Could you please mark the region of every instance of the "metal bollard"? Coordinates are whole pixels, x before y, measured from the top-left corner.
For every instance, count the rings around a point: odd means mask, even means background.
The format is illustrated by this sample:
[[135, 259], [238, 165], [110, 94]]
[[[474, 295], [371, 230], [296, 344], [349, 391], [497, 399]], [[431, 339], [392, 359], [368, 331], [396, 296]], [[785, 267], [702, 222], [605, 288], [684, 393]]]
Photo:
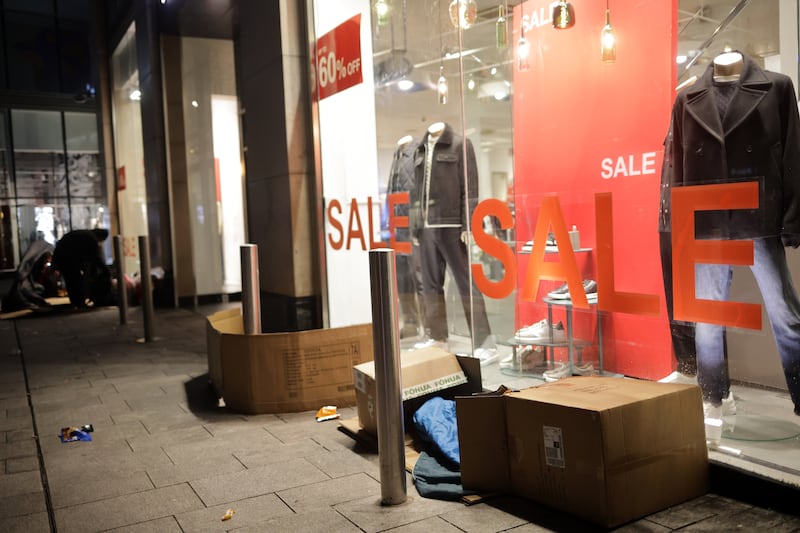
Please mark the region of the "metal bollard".
[[117, 267], [117, 291], [119, 315], [119, 320], [121, 325], [127, 324], [128, 305], [127, 294], [127, 286], [125, 281], [123, 243], [122, 236], [116, 234], [113, 238], [114, 253]]
[[151, 342], [155, 340], [153, 318], [153, 302], [152, 285], [149, 244], [147, 236], [139, 236], [138, 241], [140, 260], [140, 271], [143, 297], [142, 306], [144, 326], [144, 342]]
[[373, 337], [375, 353], [376, 409], [380, 470], [381, 500], [382, 505], [394, 505], [404, 503], [407, 497], [406, 486], [404, 427], [399, 340], [395, 254], [394, 249], [372, 249], [369, 254], [372, 307]]
[[245, 244], [240, 246], [241, 264], [242, 292], [242, 309], [244, 334], [261, 334], [261, 326], [260, 289], [258, 258], [258, 247], [254, 244]]

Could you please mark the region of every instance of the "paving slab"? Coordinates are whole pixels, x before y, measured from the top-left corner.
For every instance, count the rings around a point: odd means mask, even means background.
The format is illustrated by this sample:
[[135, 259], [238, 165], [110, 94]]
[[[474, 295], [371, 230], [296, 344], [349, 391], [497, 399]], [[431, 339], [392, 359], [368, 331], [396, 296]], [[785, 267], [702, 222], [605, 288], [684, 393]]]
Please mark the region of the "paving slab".
[[363, 473], [359, 473], [345, 477], [327, 480], [311, 484], [307, 484], [291, 489], [278, 492], [278, 496], [295, 512], [299, 514], [305, 514], [318, 510], [322, 507], [331, 507], [345, 502], [367, 498], [380, 498], [381, 492], [381, 485], [377, 480]]
[[109, 530], [115, 533], [184, 533], [178, 524], [174, 516], [170, 516], [162, 518]]
[[[226, 504], [213, 506], [204, 509], [181, 514], [176, 517], [178, 522], [184, 531], [199, 532], [221, 532], [256, 525], [275, 518], [294, 514], [290, 508], [273, 493], [261, 496], [236, 501]], [[229, 520], [222, 520], [229, 508], [235, 512]]]
[[342, 533], [359, 532], [363, 531], [333, 509], [324, 509], [319, 511], [300, 515], [296, 514], [282, 516], [258, 523], [257, 525], [245, 527], [236, 530], [237, 533], [284, 533], [294, 531], [306, 533]]
[[48, 477], [53, 507], [56, 509], [111, 498], [122, 495], [138, 493], [155, 488], [147, 474], [142, 471], [127, 471], [123, 469], [116, 469], [109, 471], [97, 471], [85, 469], [68, 477], [52, 475]]
[[245, 469], [244, 465], [232, 455], [228, 454], [209, 457], [203, 460], [188, 462], [177, 465], [148, 469], [147, 473], [155, 487], [161, 487], [183, 482], [198, 480], [203, 478], [238, 472]]
[[41, 482], [41, 474], [38, 470], [7, 474], [0, 476], [0, 498], [4, 498], [24, 494], [39, 492], [43, 490]]
[[59, 532], [70, 533], [86, 533], [86, 525], [91, 524], [93, 531], [99, 531], [137, 524], [202, 508], [203, 504], [191, 488], [185, 484], [171, 486], [64, 508], [55, 510], [56, 523]]
[[22, 516], [0, 517], [0, 531], [7, 533], [16, 533], [45, 532], [50, 530], [49, 520], [46, 512], [41, 512]]
[[[459, 502], [450, 502], [423, 498], [409, 491], [407, 501], [403, 504], [391, 506], [381, 506], [380, 501], [380, 496], [366, 498], [333, 506], [335, 510], [364, 531], [370, 533], [386, 530], [444, 514], [448, 512], [461, 509], [464, 505]], [[412, 487], [409, 479], [407, 487]]]
[[0, 509], [2, 509], [1, 517], [5, 518], [46, 512], [46, 507], [45, 498], [43, 490], [36, 490], [38, 491], [13, 495], [4, 497], [0, 497]]
[[210, 506], [275, 492], [328, 479], [324, 473], [303, 459], [296, 459], [264, 467], [250, 469], [240, 472], [207, 478], [191, 482], [191, 485], [205, 504]]

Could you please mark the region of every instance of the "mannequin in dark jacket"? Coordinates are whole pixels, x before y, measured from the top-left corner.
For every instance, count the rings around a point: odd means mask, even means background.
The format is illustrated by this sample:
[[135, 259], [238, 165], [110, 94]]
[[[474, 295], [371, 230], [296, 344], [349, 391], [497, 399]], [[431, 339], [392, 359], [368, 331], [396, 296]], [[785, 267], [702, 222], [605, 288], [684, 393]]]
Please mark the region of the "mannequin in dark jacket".
[[[699, 80], [677, 96], [672, 113], [672, 141], [665, 151], [666, 178], [662, 197], [660, 229], [668, 228], [671, 223], [669, 196], [671, 187], [731, 182], [757, 181], [759, 190], [759, 209], [696, 212], [695, 231], [696, 239], [746, 239], [754, 241], [754, 264], [751, 268], [760, 289], [777, 345], [795, 413], [800, 415], [800, 304], [787, 267], [784, 245], [800, 245], [800, 122], [794, 89], [788, 76], [763, 70], [748, 57], [735, 52], [718, 56]], [[696, 327], [698, 378], [704, 400], [711, 409], [719, 409], [730, 385], [724, 349], [724, 326], [699, 322]], [[696, 264], [696, 298], [728, 301], [732, 274], [731, 265]]]
[[102, 244], [110, 233], [104, 229], [82, 229], [68, 232], [56, 244], [53, 259], [63, 278], [71, 304], [80, 308], [88, 307], [94, 305], [108, 305], [111, 299], [111, 279], [110, 272], [105, 262]]
[[[478, 186], [477, 163], [471, 141], [455, 134], [451, 126], [441, 121], [431, 125], [417, 148], [415, 156], [415, 185], [411, 197], [410, 225], [414, 236], [419, 240], [422, 280], [423, 309], [425, 316], [425, 325], [434, 341], [446, 342], [448, 336], [446, 308], [444, 298], [445, 271], [448, 267], [458, 288], [467, 322], [471, 327], [475, 349], [474, 354], [484, 365], [495, 361], [498, 357], [491, 334], [482, 295], [470, 281], [468, 252], [465, 244], [469, 218], [478, 200]], [[469, 189], [465, 187], [465, 170]]]
[[[417, 298], [421, 291], [421, 277], [418, 245], [414, 245], [410, 238], [409, 229], [404, 227], [396, 228], [395, 240], [403, 242], [409, 242], [412, 249], [412, 254], [396, 253], [397, 281], [401, 322], [401, 337], [421, 337], [422, 322]], [[414, 184], [414, 155], [419, 144], [419, 139], [411, 136], [405, 136], [398, 140], [396, 149], [393, 159], [387, 189], [388, 194], [408, 192], [410, 197]], [[395, 216], [408, 216], [409, 208], [407, 203], [402, 203], [395, 207]]]

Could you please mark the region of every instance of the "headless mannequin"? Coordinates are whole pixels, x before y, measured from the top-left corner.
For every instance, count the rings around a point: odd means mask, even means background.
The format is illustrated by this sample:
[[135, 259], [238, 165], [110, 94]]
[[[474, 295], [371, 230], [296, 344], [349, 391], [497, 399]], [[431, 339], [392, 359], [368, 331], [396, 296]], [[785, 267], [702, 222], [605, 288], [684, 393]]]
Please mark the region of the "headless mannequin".
[[740, 52], [724, 52], [713, 59], [714, 71], [714, 81], [734, 81], [738, 79], [742, 72], [744, 61]]
[[445, 128], [445, 122], [436, 122], [431, 124], [428, 128], [428, 132], [431, 137], [438, 138], [443, 132]]
[[408, 135], [401, 137], [397, 142], [397, 148], [401, 150], [407, 146], [413, 139], [412, 135]]

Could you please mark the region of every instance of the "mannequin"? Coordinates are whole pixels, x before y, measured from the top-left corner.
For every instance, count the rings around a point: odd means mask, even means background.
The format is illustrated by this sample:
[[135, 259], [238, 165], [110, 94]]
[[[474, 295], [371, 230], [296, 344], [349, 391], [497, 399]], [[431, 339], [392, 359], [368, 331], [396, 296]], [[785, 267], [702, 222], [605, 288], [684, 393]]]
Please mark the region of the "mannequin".
[[740, 52], [725, 52], [715, 57], [713, 61], [714, 81], [733, 81], [738, 80], [744, 67], [744, 59]]
[[[419, 247], [412, 241], [412, 250], [411, 255], [396, 253], [396, 270], [401, 326], [400, 330], [401, 338], [413, 337], [420, 338], [424, 333], [418, 299], [421, 292], [421, 277], [419, 263]], [[411, 196], [411, 192], [414, 186], [414, 154], [418, 145], [419, 141], [410, 135], [406, 135], [397, 140], [397, 147], [393, 157], [387, 189], [387, 194], [406, 192]], [[395, 240], [406, 242], [411, 240], [408, 228], [396, 228]], [[395, 207], [395, 216], [409, 216], [409, 204], [402, 204]]]
[[415, 154], [415, 185], [411, 200], [412, 210], [416, 213], [413, 217], [412, 232], [419, 242], [422, 277], [422, 297], [426, 328], [432, 341], [444, 345], [448, 338], [447, 316], [444, 294], [445, 270], [449, 270], [458, 287], [466, 319], [473, 333], [474, 354], [484, 366], [499, 359], [491, 334], [482, 295], [470, 281], [468, 252], [460, 236], [468, 227], [468, 221], [477, 199], [478, 176], [474, 150], [470, 141], [456, 134], [450, 126], [443, 122], [435, 122], [429, 126]]
[[[758, 284], [777, 345], [795, 414], [800, 415], [800, 303], [787, 267], [784, 246], [800, 245], [800, 176], [800, 125], [794, 88], [788, 76], [763, 70], [747, 56], [734, 52], [718, 55], [700, 80], [676, 96], [665, 155], [659, 230], [670, 230], [670, 188], [678, 186], [747, 181], [759, 183], [759, 209], [699, 211], [695, 214], [695, 238], [699, 240], [748, 240], [753, 242], [754, 264], [750, 267]], [[725, 414], [723, 400], [729, 392], [730, 384], [724, 346], [725, 327], [713, 324], [697, 323], [695, 333], [698, 383], [702, 389], [706, 418], [719, 419]], [[729, 300], [732, 266], [697, 263], [696, 268], [696, 298], [723, 301]]]

